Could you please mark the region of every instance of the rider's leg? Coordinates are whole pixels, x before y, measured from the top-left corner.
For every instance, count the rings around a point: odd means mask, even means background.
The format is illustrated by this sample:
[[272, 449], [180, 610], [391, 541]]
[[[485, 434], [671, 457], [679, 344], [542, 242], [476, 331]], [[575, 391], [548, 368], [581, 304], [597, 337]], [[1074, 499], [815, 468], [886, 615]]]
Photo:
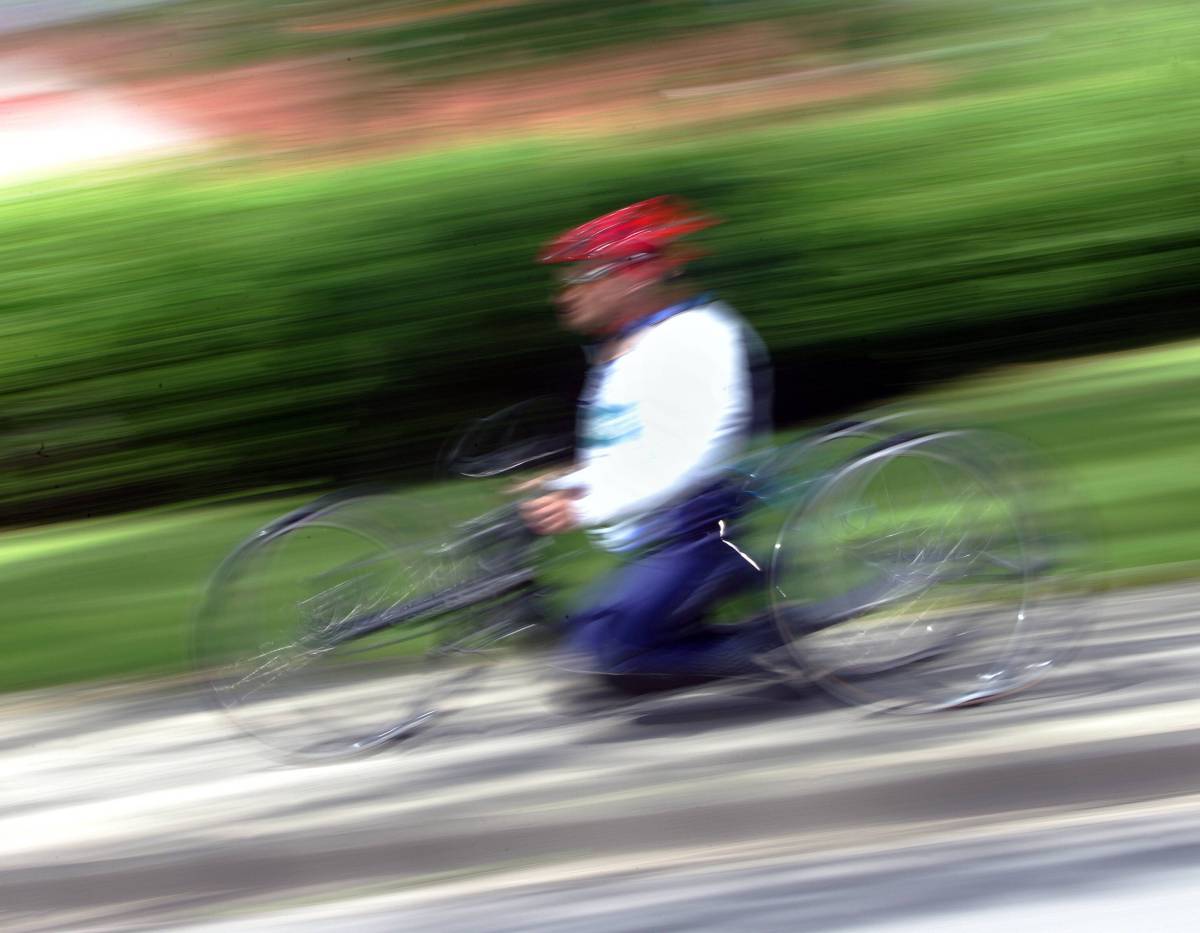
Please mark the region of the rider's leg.
[[603, 673], [680, 675], [710, 677], [728, 676], [755, 670], [752, 655], [776, 646], [773, 626], [725, 629], [698, 627], [696, 622], [715, 600], [731, 592], [761, 582], [761, 574], [715, 532], [682, 542], [672, 543], [633, 561], [606, 580], [601, 598], [570, 620], [571, 635], [568, 643]]
[[614, 666], [610, 672], [616, 674], [672, 674], [704, 679], [713, 679], [763, 673], [766, 669], [757, 658], [783, 645], [772, 619], [765, 619], [722, 629], [710, 629], [689, 637], [657, 645]]

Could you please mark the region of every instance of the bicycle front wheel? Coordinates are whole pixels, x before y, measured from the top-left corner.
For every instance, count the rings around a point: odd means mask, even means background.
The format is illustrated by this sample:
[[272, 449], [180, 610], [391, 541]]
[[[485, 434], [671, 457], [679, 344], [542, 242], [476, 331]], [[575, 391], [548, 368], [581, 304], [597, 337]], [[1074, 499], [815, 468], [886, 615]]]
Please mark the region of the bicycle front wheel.
[[[396, 499], [370, 495], [311, 509], [264, 529], [237, 549], [218, 570], [196, 622], [195, 661], [208, 680], [216, 703], [239, 727], [286, 757], [304, 760], [333, 759], [366, 752], [415, 733], [431, 719], [455, 678], [469, 676], [478, 659], [465, 653], [452, 657], [438, 651], [448, 629], [470, 611], [472, 599], [446, 600], [437, 594], [460, 593], [471, 569], [434, 535], [405, 542]], [[405, 503], [403, 516], [412, 528], [412, 503]]]

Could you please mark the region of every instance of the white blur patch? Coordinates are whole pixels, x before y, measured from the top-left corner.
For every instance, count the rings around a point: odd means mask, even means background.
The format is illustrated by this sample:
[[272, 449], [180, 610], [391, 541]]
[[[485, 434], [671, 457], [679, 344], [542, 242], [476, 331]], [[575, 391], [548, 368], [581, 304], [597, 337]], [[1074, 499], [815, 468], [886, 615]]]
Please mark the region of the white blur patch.
[[83, 80], [48, 62], [23, 56], [0, 57], [0, 184], [176, 154], [197, 147], [201, 138], [183, 127], [144, 110], [112, 90], [88, 86]]

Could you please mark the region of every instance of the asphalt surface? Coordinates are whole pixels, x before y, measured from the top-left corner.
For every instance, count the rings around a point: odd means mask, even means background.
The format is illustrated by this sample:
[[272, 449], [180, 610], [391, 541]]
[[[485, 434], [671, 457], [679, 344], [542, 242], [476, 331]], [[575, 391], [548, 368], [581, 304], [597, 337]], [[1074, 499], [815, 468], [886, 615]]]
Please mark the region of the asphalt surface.
[[343, 764], [303, 768], [281, 765], [235, 733], [189, 689], [55, 691], [10, 698], [0, 720], [0, 928], [11, 931], [171, 929], [232, 930], [828, 930], [1195, 929], [1200, 897], [1200, 667], [1195, 586], [1123, 592], [1095, 603], [1096, 626], [1084, 655], [1034, 689], [990, 706], [914, 717], [867, 714], [812, 692], [698, 692], [585, 720], [546, 715], [543, 678], [522, 668], [505, 669], [464, 695], [461, 711], [410, 746]]

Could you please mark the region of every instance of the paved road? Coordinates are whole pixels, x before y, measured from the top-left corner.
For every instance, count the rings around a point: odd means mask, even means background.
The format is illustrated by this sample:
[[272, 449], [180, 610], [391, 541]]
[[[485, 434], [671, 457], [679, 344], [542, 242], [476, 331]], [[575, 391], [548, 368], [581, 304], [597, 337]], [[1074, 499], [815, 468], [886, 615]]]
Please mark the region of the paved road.
[[1121, 593], [1107, 599], [1088, 655], [1032, 693], [979, 709], [911, 718], [867, 715], [811, 693], [788, 702], [762, 696], [691, 696], [601, 720], [565, 721], [537, 716], [539, 684], [518, 672], [497, 678], [468, 699], [474, 708], [408, 750], [341, 765], [299, 769], [275, 765], [184, 690], [115, 694], [81, 691], [35, 694], [12, 700], [0, 720], [0, 929], [19, 931], [139, 929], [268, 930], [647, 930], [1064, 930], [1192, 929], [1200, 895], [1200, 669], [1195, 587]]

